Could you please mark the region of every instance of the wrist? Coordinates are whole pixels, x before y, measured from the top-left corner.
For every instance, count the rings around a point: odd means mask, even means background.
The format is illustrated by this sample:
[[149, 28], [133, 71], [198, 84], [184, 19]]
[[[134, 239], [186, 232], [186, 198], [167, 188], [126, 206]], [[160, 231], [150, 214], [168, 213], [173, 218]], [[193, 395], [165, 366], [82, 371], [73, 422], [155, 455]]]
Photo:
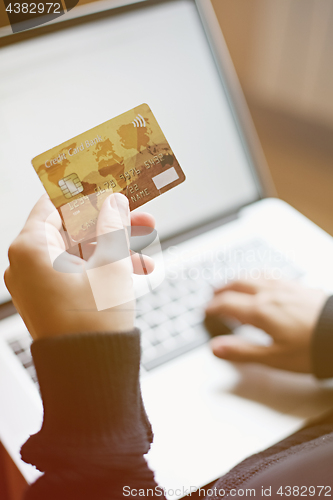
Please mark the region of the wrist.
[[135, 302], [133, 301], [116, 307], [100, 311], [93, 308], [85, 310], [63, 310], [62, 315], [50, 313], [47, 318], [36, 318], [29, 324], [26, 322], [28, 328], [34, 340], [72, 335], [77, 335], [83, 332], [88, 333], [114, 333], [129, 332], [134, 329], [135, 309]]
[[133, 330], [134, 326], [135, 312], [135, 302], [134, 300], [115, 307], [99, 311], [95, 310], [91, 311], [83, 311], [80, 318], [79, 324], [75, 326], [75, 333], [79, 333], [83, 331], [87, 333], [92, 333], [107, 332], [111, 333], [116, 332], [124, 332]]

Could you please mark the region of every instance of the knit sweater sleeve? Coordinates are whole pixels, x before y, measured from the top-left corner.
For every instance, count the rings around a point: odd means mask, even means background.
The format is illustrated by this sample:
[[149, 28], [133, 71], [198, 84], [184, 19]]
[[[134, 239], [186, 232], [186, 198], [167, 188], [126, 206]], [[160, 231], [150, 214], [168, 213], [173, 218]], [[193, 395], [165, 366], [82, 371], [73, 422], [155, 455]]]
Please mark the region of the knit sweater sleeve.
[[38, 340], [32, 344], [32, 353], [38, 377], [44, 409], [43, 425], [38, 433], [30, 437], [20, 450], [23, 460], [34, 465], [44, 473], [27, 491], [25, 500], [85, 500], [124, 499], [125, 494], [134, 489], [153, 490], [155, 496], [163, 498], [144, 456], [148, 451], [152, 440], [152, 430], [143, 406], [139, 381], [140, 351], [140, 333], [136, 329], [127, 333], [83, 334]]
[[328, 298], [328, 299], [323, 309], [314, 332], [312, 344], [312, 361], [314, 374], [319, 378], [329, 378], [333, 377], [333, 296]]

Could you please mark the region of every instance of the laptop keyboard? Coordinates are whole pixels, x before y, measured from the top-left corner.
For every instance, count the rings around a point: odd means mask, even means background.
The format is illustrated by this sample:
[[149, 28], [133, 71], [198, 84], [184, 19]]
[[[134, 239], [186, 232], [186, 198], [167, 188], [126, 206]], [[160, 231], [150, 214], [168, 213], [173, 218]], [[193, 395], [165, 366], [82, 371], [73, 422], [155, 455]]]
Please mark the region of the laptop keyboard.
[[[243, 245], [229, 249], [225, 252], [215, 252], [213, 257], [197, 262], [172, 272], [166, 271], [166, 278], [160, 286], [151, 292], [149, 296], [143, 296], [137, 300], [137, 314], [136, 325], [141, 331], [142, 359], [142, 371], [149, 371], [160, 365], [205, 343], [210, 337], [203, 325], [204, 314], [202, 309], [212, 295], [212, 286], [220, 285], [228, 281], [245, 277], [257, 278], [260, 273], [264, 276], [276, 278], [296, 279], [302, 276], [303, 272], [286, 259], [283, 255], [260, 240], [253, 240]], [[30, 351], [31, 340], [29, 334], [13, 339], [8, 343], [34, 382], [38, 382]]]
[[32, 338], [30, 336], [27, 331], [26, 335], [21, 335], [13, 340], [7, 342], [32, 379], [34, 383], [38, 385], [38, 381], [36, 371], [33, 362], [30, 350], [30, 346], [32, 342]]

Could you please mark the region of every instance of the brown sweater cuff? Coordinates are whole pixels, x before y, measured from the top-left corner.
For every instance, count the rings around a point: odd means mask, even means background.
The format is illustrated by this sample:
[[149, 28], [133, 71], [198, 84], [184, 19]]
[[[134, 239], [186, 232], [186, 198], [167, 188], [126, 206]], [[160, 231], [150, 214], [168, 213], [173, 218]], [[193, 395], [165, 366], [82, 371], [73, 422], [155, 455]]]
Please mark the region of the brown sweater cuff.
[[45, 471], [48, 467], [53, 468], [55, 464], [64, 467], [80, 458], [81, 463], [85, 461], [85, 453], [87, 462], [92, 463], [92, 456], [96, 453], [94, 462], [97, 466], [100, 461], [105, 466], [114, 462], [121, 468], [124, 456], [124, 467], [130, 466], [131, 456], [135, 459], [148, 451], [152, 440], [151, 428], [144, 410], [139, 383], [140, 353], [140, 335], [138, 329], [126, 333], [84, 334], [65, 336], [49, 339], [42, 339], [34, 342], [31, 349], [38, 377], [44, 408], [44, 418], [42, 429], [24, 444], [21, 451], [24, 460], [33, 464]]

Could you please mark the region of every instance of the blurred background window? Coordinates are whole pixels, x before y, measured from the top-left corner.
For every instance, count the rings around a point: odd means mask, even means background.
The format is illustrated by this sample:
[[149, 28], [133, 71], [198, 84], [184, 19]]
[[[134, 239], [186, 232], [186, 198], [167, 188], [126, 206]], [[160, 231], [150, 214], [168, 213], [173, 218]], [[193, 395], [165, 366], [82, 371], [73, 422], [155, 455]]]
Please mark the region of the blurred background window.
[[222, 30], [252, 114], [279, 196], [306, 215], [329, 233], [333, 234], [333, 28], [333, 0], [213, 0]]

